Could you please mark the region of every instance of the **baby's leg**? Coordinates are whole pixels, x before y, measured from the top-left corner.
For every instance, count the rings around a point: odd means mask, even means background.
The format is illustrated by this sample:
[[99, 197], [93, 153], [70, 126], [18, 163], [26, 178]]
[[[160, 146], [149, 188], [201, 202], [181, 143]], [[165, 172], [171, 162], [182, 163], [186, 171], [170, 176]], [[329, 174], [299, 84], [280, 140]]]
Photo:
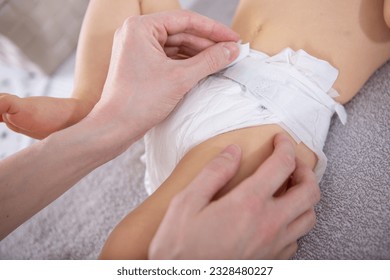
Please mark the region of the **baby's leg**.
[[117, 0], [115, 1], [103, 0], [91, 1], [84, 21], [79, 41], [75, 73], [75, 90], [72, 97], [90, 101], [93, 105], [99, 100], [101, 95], [108, 71], [112, 48], [113, 38], [116, 30], [122, 25], [126, 18], [136, 15], [145, 14], [167, 10], [177, 9], [180, 8], [178, 0], [165, 0], [161, 1], [147, 0]]
[[[215, 156], [219, 153], [228, 145], [234, 143], [242, 147], [243, 155], [240, 169], [238, 173], [232, 180], [223, 192], [226, 192], [254, 172], [259, 165], [270, 155], [273, 150], [273, 137], [278, 133], [284, 131], [278, 125], [265, 125], [256, 127], [248, 128], [226, 133], [213, 138], [201, 144], [190, 151], [179, 163], [171, 175], [155, 193], [151, 196], [135, 210], [128, 215], [115, 229], [109, 237], [101, 253], [101, 258], [106, 259], [143, 259], [147, 258], [148, 247], [166, 211], [173, 196], [186, 187], [206, 164]], [[296, 145], [297, 156], [313, 168], [316, 162], [316, 158], [313, 153], [303, 145]]]

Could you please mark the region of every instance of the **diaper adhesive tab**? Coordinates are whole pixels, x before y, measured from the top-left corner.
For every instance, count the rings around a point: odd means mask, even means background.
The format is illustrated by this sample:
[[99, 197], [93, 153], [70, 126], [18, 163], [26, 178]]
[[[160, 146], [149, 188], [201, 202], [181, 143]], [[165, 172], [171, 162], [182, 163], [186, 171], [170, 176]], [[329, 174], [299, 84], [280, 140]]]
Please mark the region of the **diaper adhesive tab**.
[[248, 43], [245, 44], [237, 43], [240, 52], [238, 57], [231, 63], [227, 66], [224, 68], [227, 68], [234, 65], [235, 64], [239, 62], [243, 59], [249, 55], [250, 51], [250, 44]]

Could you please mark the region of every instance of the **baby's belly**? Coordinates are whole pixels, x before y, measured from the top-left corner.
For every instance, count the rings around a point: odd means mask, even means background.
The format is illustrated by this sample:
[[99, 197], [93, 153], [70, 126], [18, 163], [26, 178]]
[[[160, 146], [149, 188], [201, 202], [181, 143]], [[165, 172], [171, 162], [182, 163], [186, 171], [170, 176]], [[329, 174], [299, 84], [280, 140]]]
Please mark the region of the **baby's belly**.
[[295, 50], [302, 49], [314, 56], [327, 61], [339, 70], [340, 74], [334, 86], [341, 96], [337, 100], [342, 103], [349, 101], [358, 91], [376, 69], [386, 62], [390, 57], [390, 31], [384, 22], [382, 1], [368, 1], [372, 4], [367, 7], [366, 1], [349, 0], [341, 1], [321, 1], [303, 0], [297, 1], [275, 0], [259, 0], [255, 1], [243, 0], [240, 4], [232, 27], [240, 34], [244, 42], [251, 42], [251, 48], [273, 55], [288, 47]]

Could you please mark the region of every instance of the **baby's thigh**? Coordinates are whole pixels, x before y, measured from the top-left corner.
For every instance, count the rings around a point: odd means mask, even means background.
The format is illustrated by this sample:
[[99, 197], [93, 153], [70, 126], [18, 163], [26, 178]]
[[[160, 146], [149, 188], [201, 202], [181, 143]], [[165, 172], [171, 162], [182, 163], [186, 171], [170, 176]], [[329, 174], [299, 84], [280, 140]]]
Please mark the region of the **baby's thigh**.
[[277, 124], [263, 125], [241, 129], [225, 133], [212, 138], [200, 144], [187, 153], [177, 166], [168, 180], [163, 184], [162, 188], [183, 188], [190, 183], [206, 164], [230, 144], [235, 144], [240, 146], [242, 150], [242, 155], [241, 164], [238, 172], [226, 187], [221, 195], [237, 185], [246, 178], [255, 172], [258, 167], [271, 155], [274, 149], [273, 140], [276, 134], [281, 133], [285, 133], [291, 140], [295, 147], [296, 153], [298, 158], [313, 168], [317, 161], [316, 155], [308, 148], [303, 144], [297, 144], [287, 132]]

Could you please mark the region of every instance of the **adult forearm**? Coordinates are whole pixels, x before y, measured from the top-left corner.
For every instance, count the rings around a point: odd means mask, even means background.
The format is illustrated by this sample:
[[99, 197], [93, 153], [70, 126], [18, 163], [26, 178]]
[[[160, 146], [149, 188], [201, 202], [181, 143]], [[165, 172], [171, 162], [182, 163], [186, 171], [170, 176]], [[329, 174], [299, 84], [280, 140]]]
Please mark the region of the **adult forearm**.
[[87, 119], [77, 125], [51, 135], [46, 139], [33, 145], [22, 151], [0, 162], [0, 240], [10, 233], [20, 225], [60, 196], [85, 176], [97, 167], [114, 158], [130, 146], [135, 139], [107, 125], [96, 124], [94, 120]]

